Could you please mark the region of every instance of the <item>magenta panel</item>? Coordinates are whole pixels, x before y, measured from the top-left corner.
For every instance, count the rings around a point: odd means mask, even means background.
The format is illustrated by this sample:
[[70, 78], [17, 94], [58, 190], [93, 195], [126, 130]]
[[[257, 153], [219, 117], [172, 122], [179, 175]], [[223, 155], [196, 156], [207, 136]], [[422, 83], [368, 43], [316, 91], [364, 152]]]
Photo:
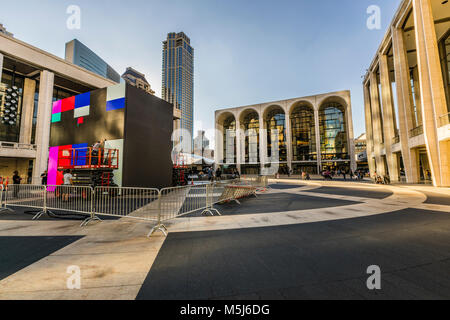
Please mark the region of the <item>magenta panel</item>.
[[60, 99], [59, 101], [53, 102], [52, 114], [54, 114], [61, 113], [62, 107], [62, 102]]
[[57, 175], [58, 163], [58, 159], [59, 147], [50, 147], [49, 152], [48, 174], [48, 180], [47, 184], [50, 185], [56, 185]]

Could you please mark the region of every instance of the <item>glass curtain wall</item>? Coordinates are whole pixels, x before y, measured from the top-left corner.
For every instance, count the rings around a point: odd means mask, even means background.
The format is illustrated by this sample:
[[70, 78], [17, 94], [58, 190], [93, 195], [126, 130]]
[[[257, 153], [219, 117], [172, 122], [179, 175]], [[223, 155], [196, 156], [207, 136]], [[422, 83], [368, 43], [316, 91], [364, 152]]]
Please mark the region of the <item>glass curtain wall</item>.
[[312, 161], [317, 160], [316, 140], [315, 127], [314, 112], [311, 107], [304, 105], [295, 107], [291, 115], [292, 147], [293, 145], [293, 161]]
[[245, 163], [249, 164], [250, 163], [254, 164], [259, 162], [259, 133], [260, 129], [259, 122], [259, 117], [257, 112], [251, 112], [245, 116], [242, 125], [244, 130], [245, 136]]
[[[285, 115], [284, 111], [280, 108], [276, 108], [269, 112], [266, 118], [267, 138], [267, 154], [271, 162], [287, 162], [286, 132], [285, 125]], [[278, 157], [276, 156], [277, 150], [279, 155]]]
[[223, 163], [228, 164], [236, 164], [236, 121], [234, 116], [230, 116], [226, 118], [223, 124], [223, 147], [224, 145], [223, 154], [224, 156]]
[[450, 30], [442, 39], [439, 44], [440, 57], [443, 77], [444, 83], [444, 89], [446, 94], [447, 106], [447, 111], [450, 112]]
[[328, 103], [321, 108], [319, 114], [319, 121], [321, 140], [321, 148], [322, 160], [328, 161], [333, 160], [345, 160], [349, 159], [346, 125], [345, 109], [338, 103]]
[[19, 95], [18, 99], [18, 105], [17, 120], [15, 124], [11, 125], [4, 123], [0, 122], [0, 141], [7, 142], [12, 142], [16, 143], [19, 142], [20, 128], [20, 124], [22, 105], [24, 85], [24, 77], [8, 71], [3, 70], [2, 77], [2, 82], [0, 85], [0, 113], [3, 114], [6, 93], [6, 89], [11, 88], [14, 86], [18, 88]]

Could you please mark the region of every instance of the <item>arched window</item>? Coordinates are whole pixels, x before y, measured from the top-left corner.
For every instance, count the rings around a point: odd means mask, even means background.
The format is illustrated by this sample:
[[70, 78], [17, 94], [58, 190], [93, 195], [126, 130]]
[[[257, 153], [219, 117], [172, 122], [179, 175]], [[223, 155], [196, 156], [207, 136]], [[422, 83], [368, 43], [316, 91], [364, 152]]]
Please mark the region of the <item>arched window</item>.
[[[281, 108], [277, 107], [269, 112], [266, 117], [267, 139], [267, 154], [271, 162], [287, 162], [286, 134], [285, 125], [285, 113]], [[278, 150], [278, 158], [276, 154]]]
[[244, 130], [245, 138], [245, 163], [259, 163], [259, 134], [260, 128], [259, 121], [259, 117], [257, 112], [254, 111], [247, 114], [242, 121], [242, 125]]
[[236, 164], [236, 121], [234, 116], [229, 116], [224, 120], [223, 125], [223, 153], [224, 157], [223, 162], [226, 164]]
[[349, 159], [348, 141], [347, 137], [346, 124], [345, 109], [340, 103], [327, 103], [321, 107], [319, 114], [319, 118], [321, 142], [321, 152], [322, 160], [343, 160]]
[[302, 105], [295, 107], [291, 115], [292, 147], [293, 145], [293, 161], [312, 161], [317, 160], [316, 138], [315, 127], [314, 110], [309, 105]]

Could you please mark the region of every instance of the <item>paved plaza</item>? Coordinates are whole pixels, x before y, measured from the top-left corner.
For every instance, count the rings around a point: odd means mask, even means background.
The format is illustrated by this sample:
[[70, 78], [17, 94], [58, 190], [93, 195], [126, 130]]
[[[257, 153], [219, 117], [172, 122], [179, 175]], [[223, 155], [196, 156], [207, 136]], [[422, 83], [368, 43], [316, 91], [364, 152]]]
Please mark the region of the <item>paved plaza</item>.
[[[109, 219], [80, 228], [80, 221], [72, 219], [62, 220], [46, 217], [36, 221], [31, 221], [32, 215], [21, 210], [0, 213], [0, 299], [221, 299], [450, 299], [450, 190], [423, 186], [381, 186], [365, 183], [334, 181], [303, 181], [282, 179], [271, 181], [271, 188], [267, 191], [241, 201], [241, 205], [230, 203], [216, 206], [223, 216], [205, 217], [198, 213], [172, 220], [168, 225], [169, 233], [167, 239], [158, 233], [149, 239], [145, 236], [153, 225], [129, 219]], [[369, 291], [366, 284], [368, 278], [367, 267], [377, 265], [381, 270], [381, 290]], [[81, 289], [67, 289], [68, 269], [72, 265], [80, 268]]]

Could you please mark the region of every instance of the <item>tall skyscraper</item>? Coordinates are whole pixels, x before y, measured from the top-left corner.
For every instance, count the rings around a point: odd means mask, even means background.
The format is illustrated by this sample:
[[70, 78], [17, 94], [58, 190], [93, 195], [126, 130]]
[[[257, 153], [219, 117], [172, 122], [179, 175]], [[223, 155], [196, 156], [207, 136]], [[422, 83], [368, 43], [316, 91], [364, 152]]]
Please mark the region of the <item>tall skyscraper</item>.
[[182, 143], [182, 151], [188, 153], [192, 153], [193, 129], [193, 114], [194, 76], [194, 50], [190, 44], [190, 39], [182, 32], [179, 33], [168, 33], [167, 40], [163, 42], [162, 90], [162, 98], [167, 101], [173, 104], [175, 108], [181, 110], [181, 119], [175, 122], [174, 130], [181, 129], [191, 134], [187, 138], [183, 132], [179, 139]]

